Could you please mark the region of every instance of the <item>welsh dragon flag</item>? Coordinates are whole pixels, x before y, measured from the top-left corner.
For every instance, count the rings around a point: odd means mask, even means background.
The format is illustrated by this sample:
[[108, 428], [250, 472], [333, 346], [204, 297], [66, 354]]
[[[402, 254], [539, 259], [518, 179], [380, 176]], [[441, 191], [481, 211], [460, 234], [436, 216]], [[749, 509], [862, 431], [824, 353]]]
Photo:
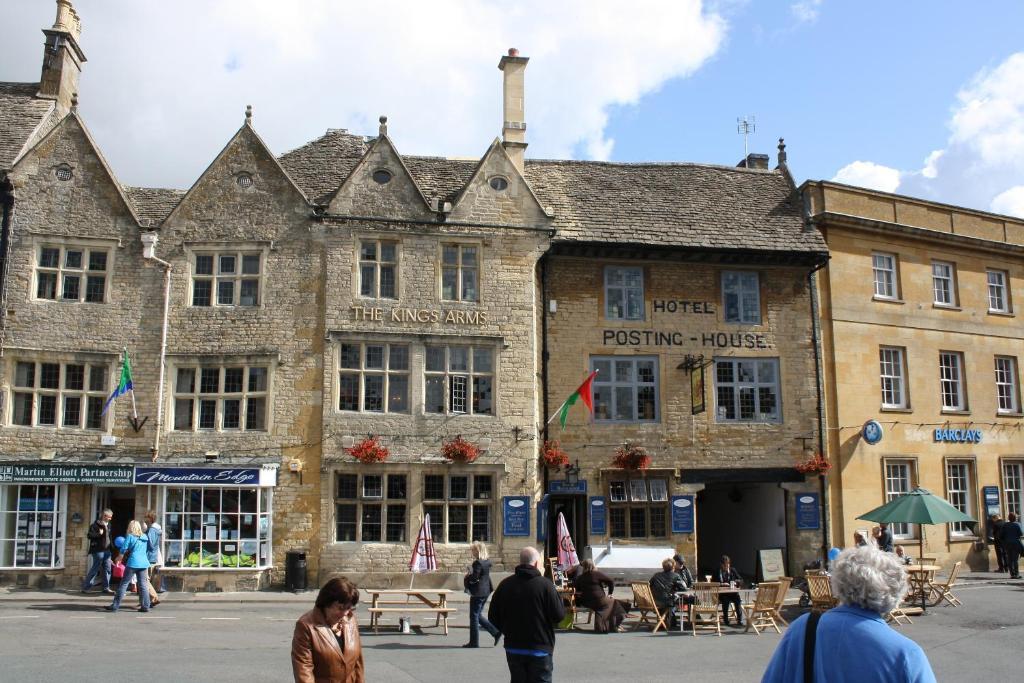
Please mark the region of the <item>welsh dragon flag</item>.
[[550, 423], [557, 416], [559, 419], [561, 427], [564, 428], [568, 413], [570, 409], [577, 401], [582, 400], [592, 416], [594, 411], [593, 404], [593, 381], [598, 372], [596, 369], [589, 375], [573, 394], [569, 396], [547, 422]]
[[130, 362], [128, 356], [127, 351], [125, 350], [118, 384], [103, 406], [101, 414], [105, 414], [116, 399], [125, 394], [131, 393], [133, 404], [133, 415], [135, 415], [133, 385], [133, 381]]

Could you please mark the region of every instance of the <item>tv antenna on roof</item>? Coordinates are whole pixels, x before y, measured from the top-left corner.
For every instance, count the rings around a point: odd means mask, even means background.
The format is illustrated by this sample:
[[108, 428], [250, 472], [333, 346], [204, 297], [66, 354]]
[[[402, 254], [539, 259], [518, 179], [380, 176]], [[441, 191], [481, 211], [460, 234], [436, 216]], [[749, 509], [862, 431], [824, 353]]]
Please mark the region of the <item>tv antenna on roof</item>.
[[743, 135], [744, 139], [744, 159], [745, 161], [749, 153], [748, 148], [748, 139], [749, 135], [754, 133], [756, 128], [756, 117], [752, 115], [745, 117], [737, 118], [737, 133]]

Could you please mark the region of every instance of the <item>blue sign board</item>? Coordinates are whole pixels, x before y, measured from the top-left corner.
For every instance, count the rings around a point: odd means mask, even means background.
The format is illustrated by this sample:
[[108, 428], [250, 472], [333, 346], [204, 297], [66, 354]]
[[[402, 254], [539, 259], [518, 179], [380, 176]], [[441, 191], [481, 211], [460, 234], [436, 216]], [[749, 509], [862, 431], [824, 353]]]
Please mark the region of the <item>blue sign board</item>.
[[590, 522], [590, 534], [595, 535], [604, 535], [607, 531], [607, 507], [605, 498], [602, 496], [593, 496], [589, 498]]
[[549, 482], [549, 493], [556, 494], [587, 494], [587, 480], [579, 480], [576, 484], [572, 485], [563, 480], [553, 480]]
[[934, 430], [934, 441], [942, 443], [981, 443], [983, 435], [981, 430], [977, 429], [944, 429], [940, 428]]
[[820, 528], [819, 493], [798, 493], [796, 499], [796, 526], [797, 530], [816, 530]]
[[987, 515], [1000, 514], [1000, 496], [998, 486], [982, 486], [983, 498]]
[[212, 468], [190, 467], [135, 466], [134, 484], [205, 486], [261, 486], [261, 468]]
[[880, 442], [883, 437], [883, 430], [882, 426], [877, 420], [871, 419], [864, 423], [861, 434], [866, 443], [870, 445], [874, 445]]
[[548, 502], [548, 497], [546, 494], [537, 504], [537, 522], [536, 535], [537, 541], [542, 542], [546, 541]]
[[694, 533], [695, 529], [694, 521], [695, 519], [695, 497], [692, 495], [677, 495], [671, 497], [671, 513], [672, 533]]
[[530, 506], [531, 502], [529, 496], [505, 496], [503, 500], [503, 530], [504, 536], [529, 536], [530, 526]]

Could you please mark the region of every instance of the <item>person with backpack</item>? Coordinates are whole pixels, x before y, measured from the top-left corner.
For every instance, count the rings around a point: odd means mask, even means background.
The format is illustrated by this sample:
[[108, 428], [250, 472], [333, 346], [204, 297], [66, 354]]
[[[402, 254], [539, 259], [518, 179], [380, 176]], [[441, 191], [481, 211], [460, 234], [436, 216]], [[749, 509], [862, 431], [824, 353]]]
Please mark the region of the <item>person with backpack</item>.
[[122, 560], [125, 566], [125, 572], [118, 586], [117, 592], [111, 605], [104, 608], [108, 611], [117, 612], [133, 577], [137, 579], [140, 608], [140, 612], [148, 612], [151, 607], [147, 576], [150, 565], [147, 554], [148, 546], [148, 540], [143, 533], [141, 525], [137, 520], [132, 520], [128, 526], [122, 551]]
[[89, 541], [89, 552], [92, 562], [81, 588], [81, 592], [88, 592], [97, 576], [102, 572], [103, 593], [108, 594], [114, 593], [110, 587], [112, 570], [111, 553], [110, 523], [113, 517], [111, 509], [104, 509], [95, 522], [90, 525], [87, 534]]

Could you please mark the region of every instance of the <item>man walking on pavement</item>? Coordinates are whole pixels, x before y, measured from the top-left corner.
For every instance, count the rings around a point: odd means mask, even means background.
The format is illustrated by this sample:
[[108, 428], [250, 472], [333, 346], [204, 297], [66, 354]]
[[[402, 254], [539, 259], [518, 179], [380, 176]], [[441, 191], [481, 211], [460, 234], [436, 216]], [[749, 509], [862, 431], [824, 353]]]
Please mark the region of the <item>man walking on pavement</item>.
[[103, 592], [109, 594], [113, 593], [110, 587], [112, 566], [111, 559], [111, 544], [109, 523], [112, 519], [112, 510], [104, 509], [98, 519], [90, 525], [87, 534], [89, 541], [89, 552], [92, 559], [92, 563], [81, 588], [82, 592], [86, 592], [90, 589], [95, 578], [102, 568], [102, 576]]
[[527, 546], [520, 552], [520, 562], [513, 575], [503, 580], [494, 593], [488, 613], [488, 620], [504, 635], [506, 654], [511, 683], [551, 683], [553, 674], [554, 626], [565, 617], [565, 608], [552, 582], [541, 574], [541, 555], [535, 548]]

